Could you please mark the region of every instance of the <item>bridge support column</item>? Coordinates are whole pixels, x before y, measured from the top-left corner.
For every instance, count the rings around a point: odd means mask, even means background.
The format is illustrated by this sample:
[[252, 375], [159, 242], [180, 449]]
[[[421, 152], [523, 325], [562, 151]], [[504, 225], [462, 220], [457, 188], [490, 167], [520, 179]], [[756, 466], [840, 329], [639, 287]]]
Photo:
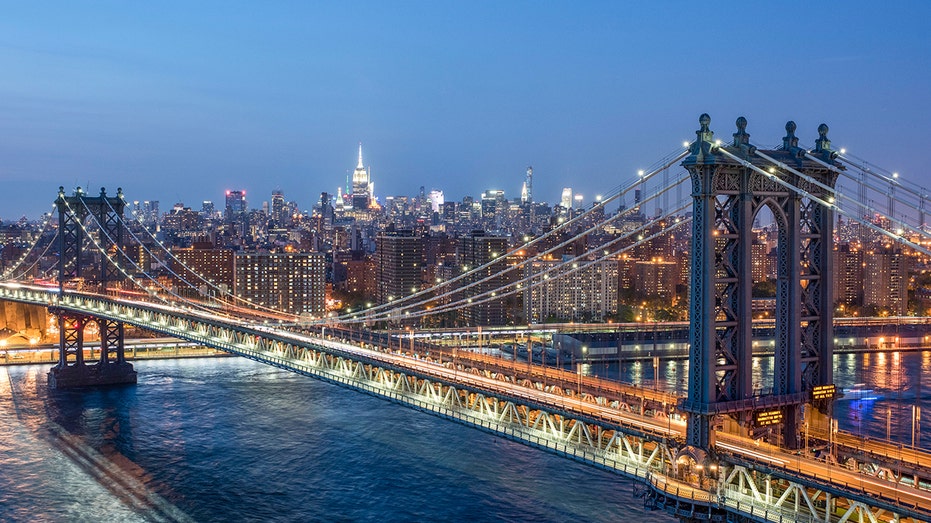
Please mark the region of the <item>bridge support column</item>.
[[[788, 122], [782, 148], [762, 151], [750, 144], [746, 118], [738, 117], [733, 141], [727, 144], [715, 139], [707, 113], [699, 117], [700, 128], [682, 164], [691, 176], [693, 205], [691, 255], [689, 385], [688, 396], [680, 406], [688, 415], [686, 445], [712, 452], [715, 430], [733, 431], [763, 437], [792, 449], [800, 447], [800, 414], [817, 386], [830, 385], [833, 345], [833, 299], [831, 288], [833, 213], [821, 203], [833, 202], [836, 173], [822, 165], [833, 160], [826, 125], [820, 126], [816, 150], [810, 152], [798, 146], [795, 122]], [[755, 387], [752, 369], [753, 353], [753, 220], [765, 208], [771, 213], [778, 229], [778, 270], [776, 285], [776, 329], [774, 386], [771, 393]], [[813, 155], [821, 158], [816, 162], [805, 158]]]
[[124, 328], [122, 323], [109, 320], [99, 319], [101, 350], [100, 358], [95, 364], [87, 364], [84, 357], [84, 329], [93, 318], [60, 309], [50, 311], [57, 314], [60, 334], [59, 363], [48, 372], [48, 384], [51, 389], [64, 389], [97, 386], [129, 384], [136, 384], [137, 374], [132, 365], [125, 360], [124, 347]]
[[[132, 365], [125, 360], [124, 345], [124, 327], [122, 322], [104, 319], [96, 319], [60, 308], [48, 309], [59, 317], [60, 344], [59, 363], [48, 372], [49, 387], [55, 389], [137, 383], [137, 374]], [[84, 228], [83, 221], [92, 215], [101, 229], [100, 241], [106, 251], [122, 252], [122, 217], [125, 204], [120, 188], [116, 197], [108, 197], [102, 187], [99, 197], [88, 197], [79, 187], [72, 196], [65, 196], [64, 188], [60, 187], [56, 204], [59, 214], [59, 253], [59, 292], [64, 297], [66, 289], [65, 283], [71, 280], [94, 282], [105, 292], [109, 285], [119, 285], [121, 270], [117, 265], [109, 263], [105, 256], [100, 257], [99, 272], [95, 280], [86, 280], [82, 265]], [[100, 334], [100, 357], [96, 364], [86, 364], [84, 357], [84, 328], [92, 320], [97, 322]]]

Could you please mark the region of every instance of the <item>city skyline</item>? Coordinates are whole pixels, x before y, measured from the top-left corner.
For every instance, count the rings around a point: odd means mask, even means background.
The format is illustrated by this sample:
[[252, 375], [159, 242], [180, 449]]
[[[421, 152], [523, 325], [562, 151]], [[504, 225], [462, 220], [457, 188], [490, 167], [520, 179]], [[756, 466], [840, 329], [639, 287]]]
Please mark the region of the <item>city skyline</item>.
[[[265, 199], [277, 188], [308, 209], [323, 191], [334, 192], [353, 171], [356, 143], [364, 142], [377, 197], [417, 194], [419, 187], [442, 190], [451, 201], [489, 189], [503, 189], [508, 198], [518, 197], [526, 166], [534, 165], [534, 199], [554, 203], [565, 185], [588, 197], [607, 192], [694, 136], [699, 113], [709, 112], [716, 136], [729, 141], [737, 116], [747, 116], [753, 141], [765, 145], [780, 142], [786, 120], [796, 120], [802, 144], [815, 141], [817, 124], [828, 123], [835, 144], [924, 186], [931, 183], [918, 155], [931, 123], [925, 92], [931, 81], [931, 48], [922, 26], [931, 6], [901, 3], [879, 8], [866, 1], [829, 4], [814, 12], [803, 2], [777, 9], [745, 4], [696, 18], [691, 4], [680, 2], [636, 7], [597, 2], [580, 6], [495, 4], [392, 6], [364, 2], [350, 5], [279, 4], [257, 8], [249, 4], [162, 4], [158, 10], [126, 4], [67, 4], [50, 11], [19, 3], [7, 7], [0, 40], [0, 115], [0, 218], [36, 217], [50, 208], [58, 186], [123, 189], [129, 200], [159, 200], [165, 205], [219, 200], [226, 189], [242, 188]], [[759, 30], [763, 18], [779, 30]]]

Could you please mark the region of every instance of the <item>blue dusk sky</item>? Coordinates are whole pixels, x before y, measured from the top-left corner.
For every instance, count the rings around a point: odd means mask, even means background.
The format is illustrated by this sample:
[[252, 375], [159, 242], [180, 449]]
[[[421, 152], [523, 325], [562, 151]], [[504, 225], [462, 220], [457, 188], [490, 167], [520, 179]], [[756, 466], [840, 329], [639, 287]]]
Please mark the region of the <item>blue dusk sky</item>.
[[122, 188], [128, 200], [159, 200], [163, 212], [179, 201], [198, 210], [205, 199], [222, 204], [225, 189], [245, 189], [251, 207], [259, 207], [276, 188], [308, 210], [324, 191], [335, 192], [355, 166], [358, 142], [362, 142], [378, 198], [440, 189], [450, 201], [501, 188], [508, 197], [518, 197], [526, 166], [534, 165], [534, 199], [556, 202], [563, 186], [571, 186], [589, 202], [694, 137], [699, 114], [709, 112], [716, 135], [729, 140], [737, 116], [747, 116], [753, 141], [765, 145], [779, 144], [787, 119], [796, 120], [802, 142], [812, 144], [819, 123], [828, 123], [833, 143], [919, 184], [931, 185], [927, 143], [931, 133], [931, 1], [721, 2], [598, 2], [426, 1], [428, 2], [195, 1], [0, 2], [0, 219], [33, 218], [50, 209], [59, 187]]

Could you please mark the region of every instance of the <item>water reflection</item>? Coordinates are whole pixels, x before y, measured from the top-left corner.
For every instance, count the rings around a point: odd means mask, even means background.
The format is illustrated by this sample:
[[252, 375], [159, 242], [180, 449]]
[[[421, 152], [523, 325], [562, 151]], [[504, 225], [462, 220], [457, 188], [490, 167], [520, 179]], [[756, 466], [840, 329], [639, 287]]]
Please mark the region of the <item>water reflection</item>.
[[[931, 351], [908, 351], [891, 353], [841, 354], [834, 356], [834, 381], [839, 390], [853, 391], [835, 402], [834, 413], [841, 429], [860, 435], [885, 439], [909, 445], [912, 440], [912, 420], [915, 406], [929, 413], [920, 417], [921, 421], [914, 429], [915, 442], [921, 444], [922, 435], [931, 432], [931, 385], [928, 381], [931, 374]], [[584, 370], [595, 375], [626, 382], [645, 387], [686, 394], [688, 386], [688, 360], [661, 360], [656, 368], [652, 359], [643, 360], [595, 363]], [[757, 392], [771, 393], [775, 371], [773, 357], [755, 357], [751, 365], [752, 381]], [[870, 390], [869, 395], [857, 391]]]

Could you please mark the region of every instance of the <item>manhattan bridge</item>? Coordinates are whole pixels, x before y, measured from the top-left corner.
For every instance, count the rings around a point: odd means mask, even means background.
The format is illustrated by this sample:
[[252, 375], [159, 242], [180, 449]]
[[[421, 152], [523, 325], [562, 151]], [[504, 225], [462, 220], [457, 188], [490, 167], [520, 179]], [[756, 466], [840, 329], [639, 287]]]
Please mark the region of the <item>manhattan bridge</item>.
[[[49, 386], [63, 388], [136, 382], [136, 371], [124, 356], [124, 328], [128, 325], [210, 347], [380, 397], [635, 479], [646, 506], [665, 510], [685, 521], [858, 522], [931, 521], [931, 451], [863, 438], [837, 429], [832, 417], [834, 332], [832, 274], [835, 221], [840, 217], [889, 242], [931, 257], [931, 234], [924, 219], [928, 193], [894, 174], [833, 148], [825, 124], [819, 126], [814, 144], [800, 144], [794, 121], [786, 124], [781, 144], [770, 148], [752, 143], [745, 118], [739, 118], [731, 140], [715, 139], [709, 115], [701, 115], [695, 140], [662, 159], [589, 209], [504, 255], [543, 244], [536, 255], [502, 270], [519, 272], [505, 284], [486, 291], [492, 261], [432, 287], [359, 312], [312, 321], [243, 300], [185, 266], [146, 229], [124, 220], [125, 199], [119, 189], [115, 195], [59, 192], [46, 231], [1, 278], [0, 299], [46, 307], [57, 317], [60, 340], [58, 363], [49, 372]], [[676, 228], [691, 227], [688, 390], [685, 396], [582, 376], [572, 371], [504, 359], [371, 328], [377, 324], [405, 322], [492, 302], [618, 256]], [[752, 370], [752, 224], [762, 210], [772, 214], [778, 233], [773, 387], [764, 393]], [[691, 195], [663, 208], [662, 215], [529, 276], [523, 267], [637, 210], [633, 207], [608, 216], [604, 206], [638, 190], [641, 206], [687, 190]], [[162, 267], [184, 267], [173, 275], [184, 289], [153, 276], [129, 254], [129, 247], [141, 248]], [[50, 286], [35, 269], [39, 260], [53, 248], [58, 250], [57, 282]], [[100, 331], [100, 357], [90, 362], [84, 348], [84, 328], [94, 322]], [[808, 453], [809, 440], [830, 446], [829, 454]], [[762, 423], [774, 429], [761, 438], [754, 429]]]

